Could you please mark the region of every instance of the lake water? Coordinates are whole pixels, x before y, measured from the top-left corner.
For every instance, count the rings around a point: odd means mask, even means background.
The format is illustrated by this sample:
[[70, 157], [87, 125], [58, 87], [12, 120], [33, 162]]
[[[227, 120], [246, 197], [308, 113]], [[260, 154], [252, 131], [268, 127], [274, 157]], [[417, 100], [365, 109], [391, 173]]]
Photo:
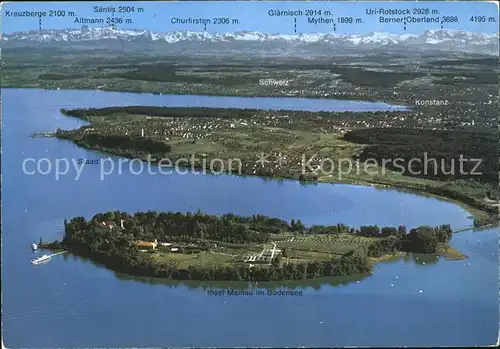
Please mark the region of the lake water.
[[[341, 222], [354, 226], [366, 224], [393, 225], [405, 224], [409, 228], [422, 224], [434, 225], [448, 223], [457, 229], [471, 225], [470, 214], [458, 206], [448, 202], [403, 192], [348, 185], [302, 185], [294, 181], [279, 181], [229, 176], [173, 175], [134, 175], [128, 171], [99, 180], [99, 165], [86, 165], [78, 181], [72, 172], [56, 181], [53, 174], [29, 176], [22, 172], [23, 159], [100, 158], [104, 155], [80, 149], [70, 142], [47, 138], [29, 138], [31, 132], [76, 128], [83, 122], [61, 115], [60, 108], [147, 104], [152, 105], [174, 104], [173, 97], [106, 92], [3, 89], [2, 147], [2, 208], [3, 342], [8, 348], [65, 347], [124, 347], [193, 346], [216, 347], [271, 346], [435, 346], [439, 345], [462, 346], [494, 344], [498, 336], [498, 230], [493, 229], [455, 234], [451, 245], [470, 256], [466, 261], [431, 260], [413, 257], [378, 264], [373, 275], [360, 281], [340, 284], [335, 279], [287, 284], [304, 290], [303, 297], [210, 297], [204, 289], [218, 287], [213, 284], [154, 282], [119, 276], [88, 261], [71, 256], [58, 256], [45, 265], [33, 266], [30, 262], [34, 255], [29, 246], [43, 237], [45, 241], [62, 237], [63, 219], [81, 215], [90, 218], [94, 213], [112, 210], [204, 211], [215, 214], [231, 212], [243, 215], [259, 213], [289, 219], [300, 219], [306, 224], [333, 224]], [[231, 105], [220, 105], [216, 97], [191, 97], [201, 106], [257, 107], [282, 106], [281, 101], [252, 104], [245, 99], [234, 99]]]
[[[218, 96], [190, 95], [165, 95], [142, 93], [113, 92], [98, 90], [75, 90], [69, 91], [32, 89], [22, 93], [38, 99], [48, 95], [52, 100], [57, 101], [57, 105], [63, 108], [94, 107], [137, 105], [179, 107], [238, 108], [276, 110], [315, 111], [334, 111], [341, 112], [345, 111], [364, 112], [409, 110], [406, 106], [393, 105], [382, 102], [373, 102], [348, 100], [318, 99], [283, 97], [250, 97]], [[23, 89], [10, 89], [14, 93]]]

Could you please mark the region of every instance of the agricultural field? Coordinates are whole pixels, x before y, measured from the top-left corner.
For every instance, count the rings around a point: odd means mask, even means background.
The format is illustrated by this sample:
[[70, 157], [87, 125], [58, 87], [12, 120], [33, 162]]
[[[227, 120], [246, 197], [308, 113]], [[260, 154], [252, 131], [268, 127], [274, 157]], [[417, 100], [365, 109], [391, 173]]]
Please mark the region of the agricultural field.
[[289, 249], [291, 260], [305, 261], [311, 259], [321, 261], [328, 261], [332, 259], [332, 257], [339, 256], [350, 251], [369, 244], [373, 241], [373, 238], [369, 238], [360, 236], [354, 236], [351, 234], [337, 234], [323, 235], [319, 235], [297, 236], [285, 241], [281, 241], [277, 243], [277, 247], [281, 249]]
[[157, 262], [175, 262], [178, 269], [186, 269], [190, 266], [198, 266], [211, 267], [209, 266], [217, 267], [233, 265], [238, 262], [242, 262], [242, 259], [238, 255], [224, 254], [216, 252], [203, 252], [190, 254], [178, 253], [170, 253], [157, 251], [151, 255]]

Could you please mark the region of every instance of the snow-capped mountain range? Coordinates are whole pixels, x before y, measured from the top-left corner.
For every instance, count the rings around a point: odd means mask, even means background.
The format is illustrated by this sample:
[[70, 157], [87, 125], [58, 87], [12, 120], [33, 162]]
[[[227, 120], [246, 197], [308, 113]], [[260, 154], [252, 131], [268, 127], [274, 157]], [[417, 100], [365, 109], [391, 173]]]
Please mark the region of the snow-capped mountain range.
[[94, 42], [102, 40], [114, 40], [140, 42], [153, 42], [171, 44], [191, 42], [216, 43], [257, 43], [316, 44], [323, 44], [329, 46], [368, 47], [398, 47], [440, 50], [494, 54], [498, 54], [499, 34], [490, 34], [448, 29], [428, 30], [418, 34], [394, 34], [374, 32], [363, 34], [347, 34], [325, 33], [303, 34], [271, 34], [252, 31], [243, 31], [231, 33], [198, 32], [186, 31], [175, 31], [163, 33], [157, 33], [146, 30], [124, 29], [115, 29], [111, 27], [97, 28], [82, 27], [81, 29], [44, 30], [4, 34], [0, 38], [3, 43], [10, 42], [40, 43], [63, 42]]

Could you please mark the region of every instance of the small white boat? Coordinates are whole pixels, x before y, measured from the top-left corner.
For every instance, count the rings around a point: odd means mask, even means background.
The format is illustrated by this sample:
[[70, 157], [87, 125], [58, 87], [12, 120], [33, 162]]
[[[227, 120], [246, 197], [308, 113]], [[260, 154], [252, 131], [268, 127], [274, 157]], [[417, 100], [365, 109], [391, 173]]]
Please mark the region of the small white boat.
[[31, 261], [33, 265], [34, 264], [38, 264], [42, 263], [51, 259], [51, 256], [49, 255], [42, 255], [41, 257], [34, 259]]
[[38, 248], [37, 244], [33, 243], [31, 246], [33, 251], [36, 251]]

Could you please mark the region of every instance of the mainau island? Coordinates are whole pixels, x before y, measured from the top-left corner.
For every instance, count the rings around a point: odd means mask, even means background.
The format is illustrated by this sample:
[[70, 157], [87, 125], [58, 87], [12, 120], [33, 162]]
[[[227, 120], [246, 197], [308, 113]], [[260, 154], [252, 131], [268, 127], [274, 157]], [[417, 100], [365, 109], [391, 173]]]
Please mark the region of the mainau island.
[[386, 257], [409, 252], [442, 255], [449, 258], [461, 259], [467, 258], [447, 245], [453, 233], [449, 225], [434, 227], [422, 226], [407, 231], [405, 226], [393, 227], [362, 226], [357, 229], [341, 224], [329, 226], [316, 225], [309, 227], [304, 226], [300, 220], [287, 221], [262, 215], [247, 217], [230, 214], [218, 216], [205, 214], [199, 211], [195, 213], [153, 212], [138, 212], [133, 215], [124, 212], [117, 211], [98, 214], [88, 221], [83, 217], [76, 217], [64, 222], [65, 233], [62, 240], [42, 245], [43, 248], [64, 249], [76, 255], [88, 258], [114, 271], [136, 276], [160, 277], [176, 280], [272, 281], [309, 279], [332, 276], [343, 276], [369, 274], [375, 262]]

